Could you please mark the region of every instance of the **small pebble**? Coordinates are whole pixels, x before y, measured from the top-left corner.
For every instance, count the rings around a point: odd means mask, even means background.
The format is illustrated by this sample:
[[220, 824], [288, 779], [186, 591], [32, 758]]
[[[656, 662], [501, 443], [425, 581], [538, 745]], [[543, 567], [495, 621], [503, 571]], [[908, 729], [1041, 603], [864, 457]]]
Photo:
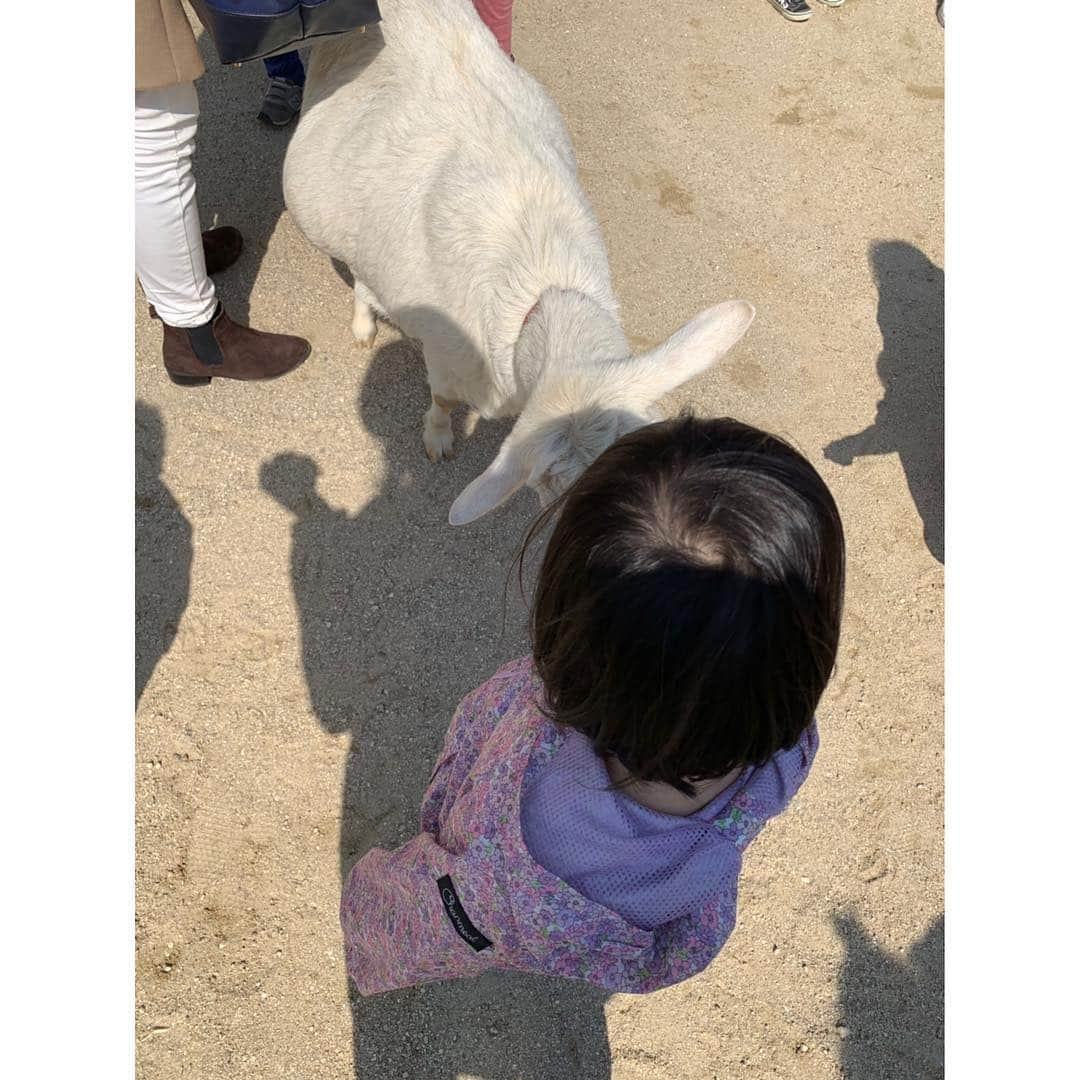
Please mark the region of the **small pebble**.
[[803, 884], [810, 884], [811, 882], [811, 878], [807, 877], [801, 877], [800, 879]]
[[849, 1028], [843, 1024], [837, 1024], [836, 1030], [838, 1035], [841, 1039], [845, 1039], [849, 1036], [850, 1032]]
[[805, 1043], [800, 1043], [797, 1048], [797, 1053], [804, 1054], [809, 1051], [809, 1046]]

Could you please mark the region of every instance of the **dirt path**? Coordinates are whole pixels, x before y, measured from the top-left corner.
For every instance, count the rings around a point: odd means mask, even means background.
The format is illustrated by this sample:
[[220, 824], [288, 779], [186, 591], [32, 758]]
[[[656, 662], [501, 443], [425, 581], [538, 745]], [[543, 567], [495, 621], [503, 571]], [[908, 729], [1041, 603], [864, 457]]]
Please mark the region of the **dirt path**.
[[257, 68], [211, 72], [203, 81], [198, 174], [202, 215], [241, 226], [249, 248], [220, 288], [233, 315], [310, 337], [315, 353], [298, 373], [273, 384], [180, 391], [163, 376], [159, 332], [139, 302], [137, 332], [139, 593], [137, 1043], [142, 1080], [352, 1077], [383, 1078], [835, 1078], [908, 1080], [942, 1075], [942, 288], [942, 33], [930, 2], [815, 7], [810, 24], [786, 25], [764, 0], [569, 3], [523, 0], [515, 22], [515, 54], [554, 94], [574, 135], [584, 182], [605, 230], [627, 329], [638, 348], [659, 341], [703, 306], [733, 295], [753, 301], [758, 320], [728, 366], [696, 381], [669, 404], [745, 419], [788, 435], [817, 463], [836, 494], [848, 529], [850, 586], [840, 669], [821, 709], [822, 751], [803, 793], [749, 851], [737, 929], [723, 955], [699, 978], [651, 997], [606, 996], [572, 984], [503, 976], [349, 1003], [337, 924], [340, 865], [372, 843], [395, 844], [410, 835], [420, 794], [456, 700], [504, 661], [524, 651], [519, 607], [512, 605], [502, 633], [502, 580], [532, 506], [526, 499], [466, 531], [444, 525], [449, 501], [490, 459], [500, 429], [483, 426], [448, 466], [428, 465], [418, 435], [426, 393], [419, 358], [386, 327], [370, 352], [351, 342], [349, 288], [281, 212], [280, 163], [287, 137], [255, 122], [263, 80]]

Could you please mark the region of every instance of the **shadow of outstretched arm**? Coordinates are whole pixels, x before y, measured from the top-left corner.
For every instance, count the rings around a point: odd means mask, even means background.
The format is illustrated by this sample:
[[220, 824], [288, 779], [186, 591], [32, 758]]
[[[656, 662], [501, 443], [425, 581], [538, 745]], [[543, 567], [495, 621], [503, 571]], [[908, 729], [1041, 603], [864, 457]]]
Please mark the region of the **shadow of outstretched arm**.
[[839, 465], [850, 466], [857, 457], [878, 455], [891, 452], [892, 448], [881, 439], [877, 424], [872, 424], [860, 432], [835, 440], [824, 448], [824, 452], [827, 459]]
[[922, 251], [907, 243], [892, 241], [875, 244], [870, 251], [871, 268], [879, 291], [877, 318], [883, 346], [876, 363], [883, 392], [874, 421], [860, 432], [832, 441], [823, 451], [829, 460], [847, 467], [858, 457], [897, 453], [915, 506], [921, 519], [926, 546], [939, 562], [944, 562], [944, 273]]

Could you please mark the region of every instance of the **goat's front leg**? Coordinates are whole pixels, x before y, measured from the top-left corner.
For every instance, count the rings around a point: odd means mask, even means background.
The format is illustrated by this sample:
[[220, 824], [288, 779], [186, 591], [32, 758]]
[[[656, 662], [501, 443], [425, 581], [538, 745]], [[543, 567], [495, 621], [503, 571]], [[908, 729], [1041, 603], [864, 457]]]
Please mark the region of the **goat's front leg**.
[[377, 326], [376, 317], [379, 311], [378, 303], [373, 293], [354, 276], [354, 312], [351, 326], [354, 337], [361, 346], [368, 348], [374, 343], [377, 333]]
[[425, 415], [423, 433], [423, 441], [427, 455], [432, 462], [436, 462], [453, 457], [453, 435], [451, 421], [452, 410], [461, 403], [442, 396], [432, 390], [432, 403]]

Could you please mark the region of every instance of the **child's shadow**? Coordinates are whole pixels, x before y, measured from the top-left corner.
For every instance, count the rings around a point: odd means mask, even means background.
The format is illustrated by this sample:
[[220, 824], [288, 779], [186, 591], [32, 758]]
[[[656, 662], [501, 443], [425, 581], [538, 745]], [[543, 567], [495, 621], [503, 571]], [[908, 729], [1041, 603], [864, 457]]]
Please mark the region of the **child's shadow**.
[[825, 456], [838, 464], [850, 465], [855, 457], [898, 452], [915, 506], [922, 519], [926, 545], [935, 559], [944, 564], [944, 273], [919, 250], [906, 242], [877, 243], [871, 250], [871, 264], [879, 292], [877, 319], [884, 343], [876, 365], [885, 392], [878, 405], [875, 422], [861, 432], [835, 441], [825, 448]]
[[[420, 357], [407, 341], [394, 341], [379, 349], [366, 374], [359, 401], [363, 426], [383, 440], [385, 476], [381, 491], [355, 514], [329, 506], [315, 489], [319, 468], [310, 458], [284, 453], [263, 465], [262, 487], [293, 514], [291, 572], [300, 621], [303, 664], [314, 711], [326, 731], [351, 735], [341, 808], [340, 867], [342, 877], [371, 845], [395, 847], [415, 835], [421, 799], [457, 700], [527, 646], [519, 634], [502, 638], [504, 580], [524, 525], [535, 508], [526, 495], [469, 529], [452, 530], [445, 520], [452, 497], [491, 457], [493, 446], [463, 445], [463, 461], [432, 467], [423, 455], [419, 427], [427, 401]], [[437, 984], [364, 999], [352, 995], [356, 1075], [367, 1080], [468, 1075], [488, 1080], [611, 1076], [603, 1003], [607, 995], [585, 985], [522, 975], [492, 974], [479, 979]], [[513, 609], [508, 621], [521, 623], [520, 609]]]

